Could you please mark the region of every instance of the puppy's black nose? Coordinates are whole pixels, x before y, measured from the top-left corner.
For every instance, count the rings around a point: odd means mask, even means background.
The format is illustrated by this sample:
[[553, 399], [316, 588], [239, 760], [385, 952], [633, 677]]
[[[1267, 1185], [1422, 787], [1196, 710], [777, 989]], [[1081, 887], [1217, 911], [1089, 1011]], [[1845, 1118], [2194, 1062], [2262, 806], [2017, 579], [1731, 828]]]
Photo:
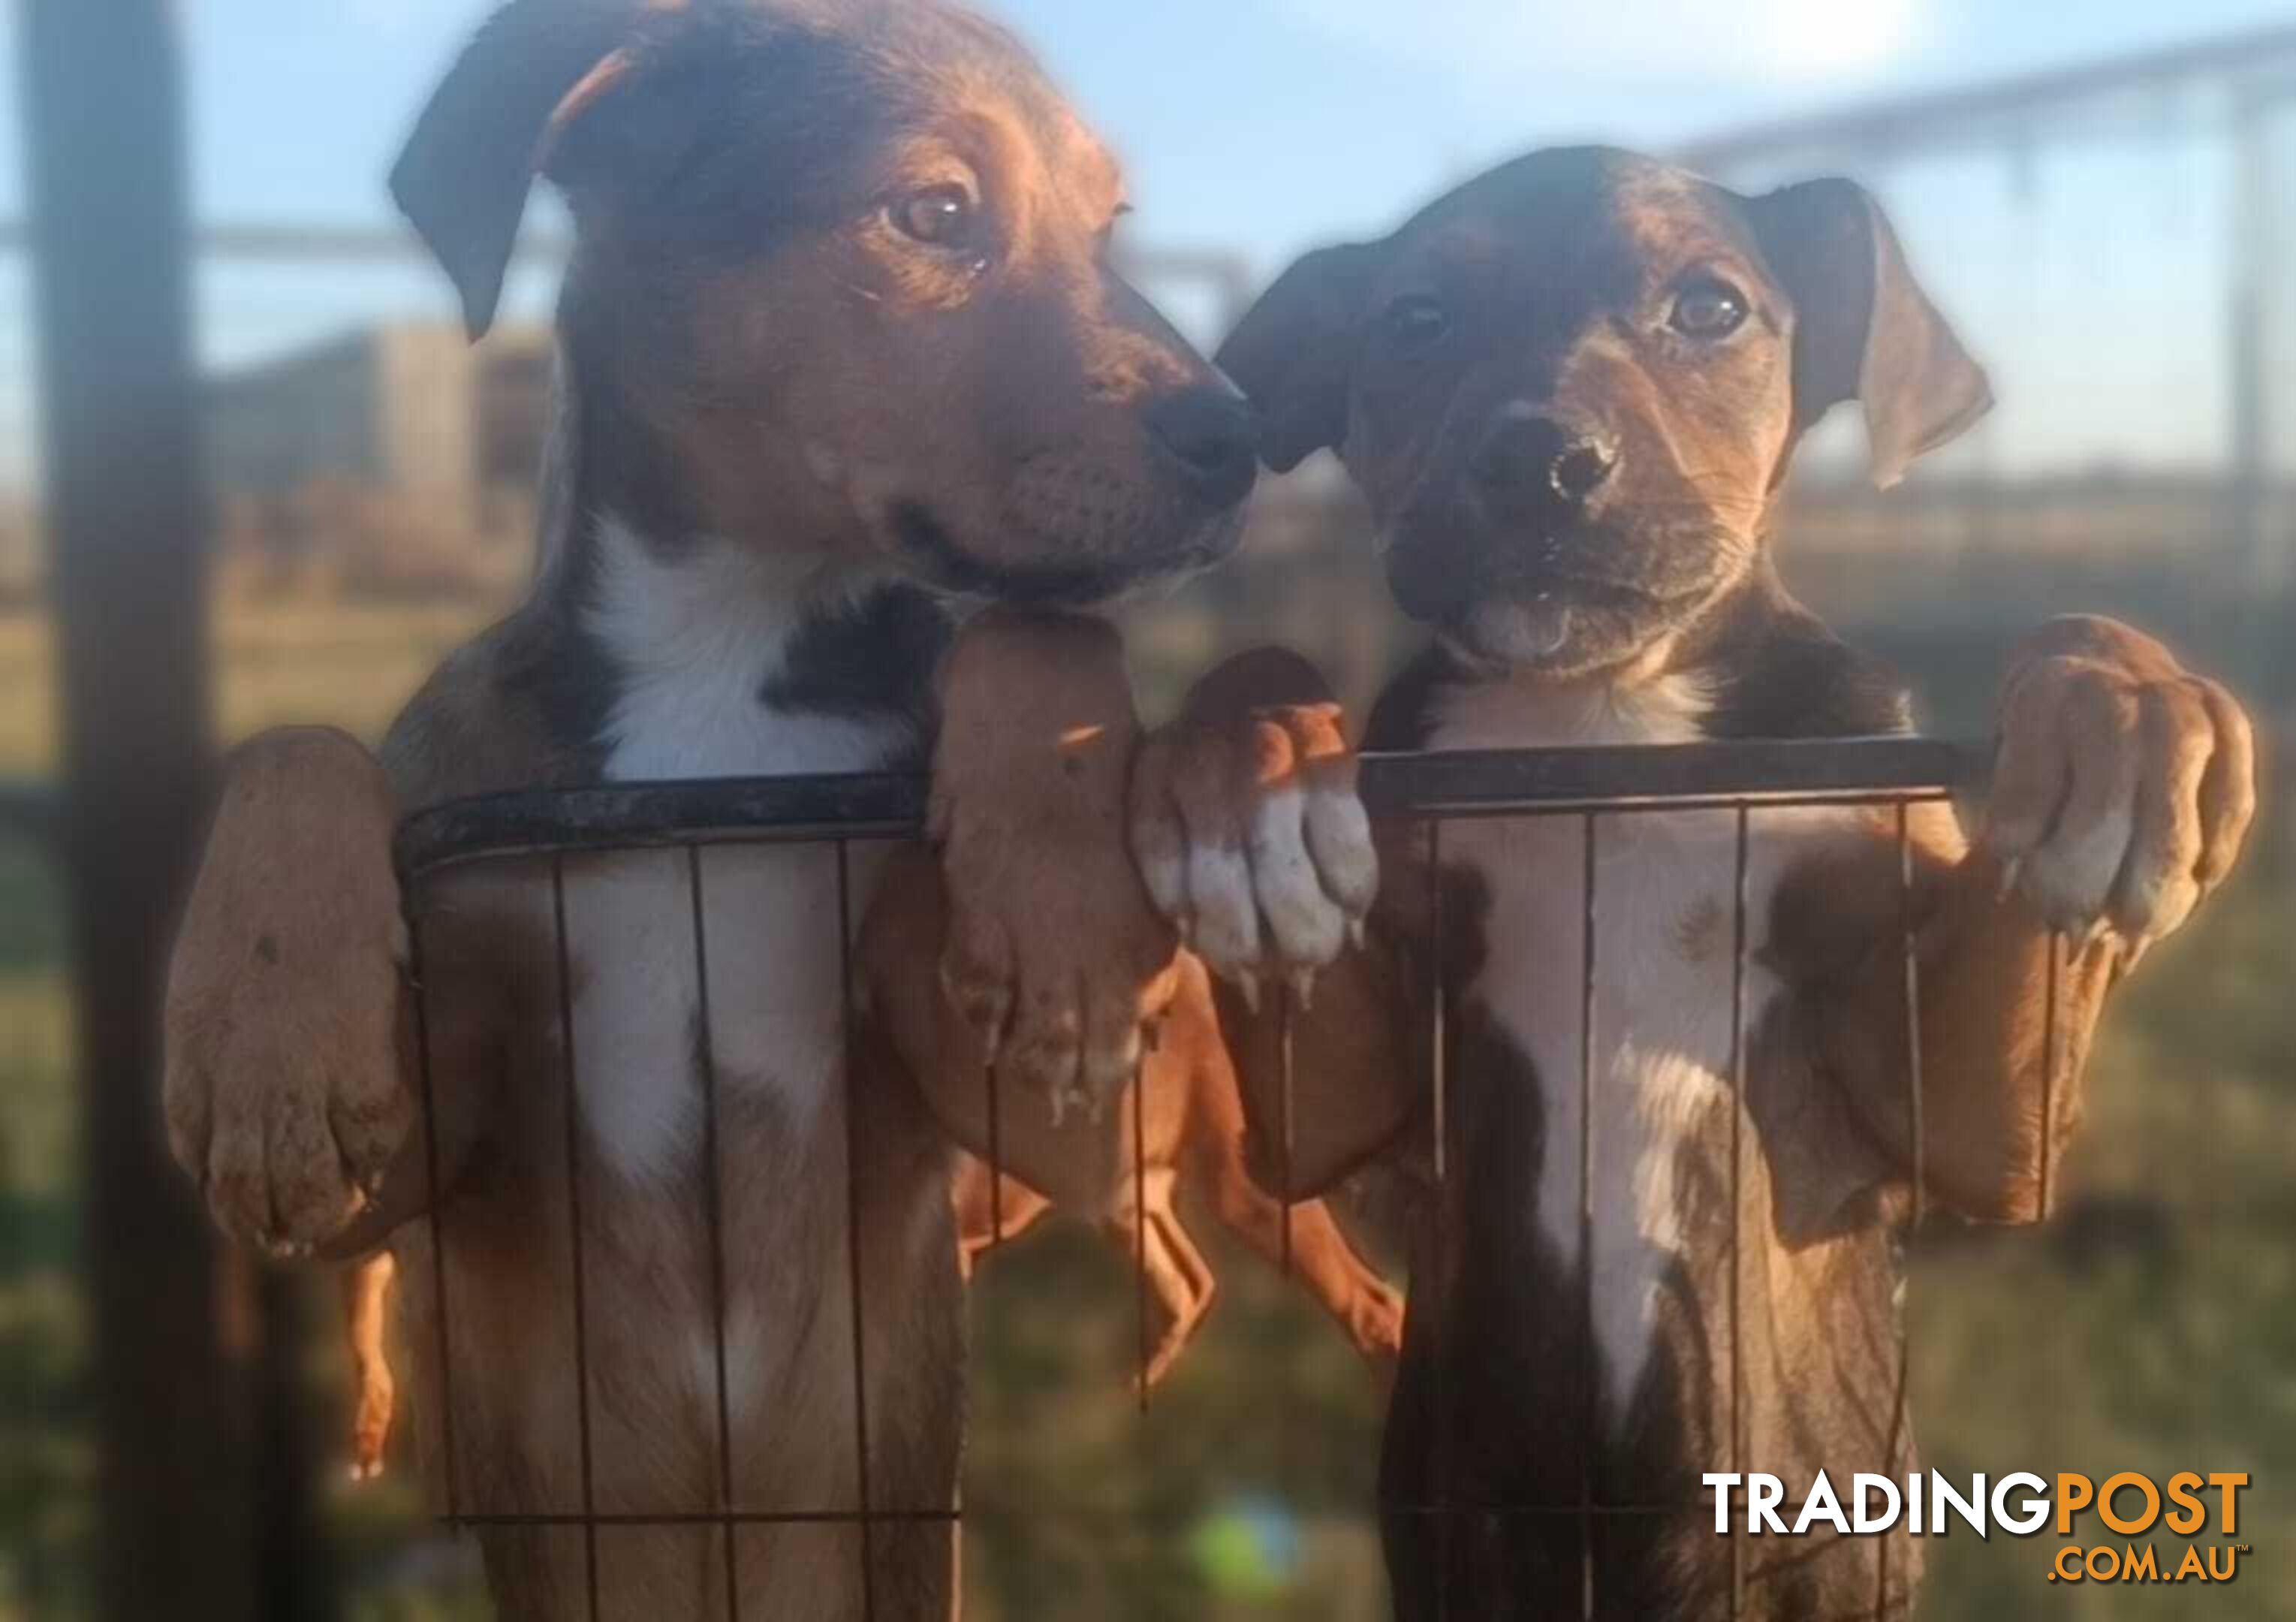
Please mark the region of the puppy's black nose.
[[1492, 493], [1519, 499], [1557, 499], [1573, 507], [1585, 504], [1612, 476], [1620, 461], [1616, 443], [1605, 435], [1567, 428], [1550, 417], [1510, 413], [1496, 424], [1478, 450], [1470, 469], [1474, 478]]
[[1259, 468], [1257, 424], [1246, 402], [1223, 389], [1203, 387], [1168, 395], [1151, 403], [1144, 413], [1146, 423], [1156, 442], [1174, 460], [1193, 495], [1211, 507], [1233, 507], [1251, 492]]

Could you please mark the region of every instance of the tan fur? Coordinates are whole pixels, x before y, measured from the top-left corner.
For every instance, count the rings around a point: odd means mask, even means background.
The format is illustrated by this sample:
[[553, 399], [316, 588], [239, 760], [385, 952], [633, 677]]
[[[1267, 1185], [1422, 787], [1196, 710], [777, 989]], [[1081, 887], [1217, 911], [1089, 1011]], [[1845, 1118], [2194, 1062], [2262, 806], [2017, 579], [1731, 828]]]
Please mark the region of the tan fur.
[[1050, 1200], [1008, 1174], [992, 1177], [988, 1161], [968, 1153], [962, 1157], [951, 1192], [957, 1231], [961, 1276], [971, 1284], [983, 1258], [1030, 1231], [1054, 1208]]
[[[1262, 1191], [1245, 1167], [1244, 1110], [1201, 963], [1184, 958], [1182, 988], [1139, 1083], [1142, 1159], [1130, 1175], [1120, 1175], [1111, 1212], [1096, 1220], [1127, 1266], [1144, 1265], [1167, 1322], [1145, 1364], [1146, 1383], [1152, 1389], [1169, 1373], [1210, 1308], [1217, 1280], [1179, 1218], [1174, 1198], [1184, 1182], [1206, 1194], [1216, 1216], [1273, 1266], [1286, 1266], [1377, 1371], [1390, 1372], [1400, 1345], [1402, 1303], [1397, 1292], [1357, 1254], [1323, 1201], [1311, 1200], [1292, 1208], [1287, 1241], [1284, 1208]], [[996, 1189], [986, 1160], [970, 1156], [960, 1171], [955, 1196], [965, 1274], [998, 1243], [1015, 1238], [1054, 1208], [1052, 1201], [1007, 1173]], [[1130, 1088], [1113, 1106], [1119, 1139], [1129, 1142], [1136, 1117]]]
[[348, 1269], [342, 1277], [347, 1339], [352, 1382], [353, 1414], [350, 1474], [355, 1481], [378, 1479], [386, 1468], [388, 1443], [395, 1415], [396, 1390], [388, 1343], [389, 1304], [396, 1267], [390, 1253], [381, 1252]]
[[[338, 733], [304, 728], [270, 733], [236, 752], [171, 963], [167, 1002], [167, 1123], [176, 1155], [199, 1179], [217, 1219], [242, 1237], [280, 1254], [308, 1249], [365, 1209], [413, 1120], [402, 1076], [413, 1026], [403, 972], [406, 946], [390, 856], [396, 802], [381, 770], [355, 741]], [[237, 1074], [269, 1076], [304, 1066], [307, 1053], [327, 1055], [291, 1108], [228, 1083]], [[281, 874], [327, 874], [310, 887], [282, 886]]]
[[[1078, 616], [989, 612], [966, 627], [946, 666], [942, 686], [944, 729], [935, 764], [933, 823], [945, 874], [898, 886], [905, 898], [938, 891], [948, 921], [892, 935], [887, 924], [873, 924], [879, 977], [905, 978], [898, 941], [939, 942], [941, 988], [885, 985], [884, 1011], [943, 1119], [979, 1120], [982, 1094], [970, 1081], [993, 1061], [1013, 1103], [1005, 1120], [1015, 1135], [1057, 1126], [1074, 1110], [1103, 1115], [1132, 1077], [1140, 1055], [1140, 1027], [1168, 1006], [1179, 986], [1177, 932], [1152, 909], [1127, 853], [1106, 836], [1121, 823], [1138, 726], [1116, 635], [1104, 624]], [[1103, 1163], [1046, 1167], [1048, 1182], [1017, 1159], [1010, 1163], [1062, 1207], [1088, 1208], [1111, 1172]], [[986, 1131], [959, 1135], [975, 1145]]]
[[[1819, 1032], [1817, 1059], [1849, 1095], [1857, 1124], [1900, 1175], [1915, 1163], [1902, 941], [1910, 923], [1917, 964], [1924, 1130], [1920, 1149], [1929, 1195], [1975, 1219], [2038, 1222], [2064, 1184], [2055, 1173], [2082, 1110], [2087, 1057], [2109, 992], [2153, 940], [2176, 929], [2230, 871], [2254, 812], [2253, 748], [2244, 717], [2220, 687], [2186, 675], [2161, 645], [2123, 627], [2085, 619], [2053, 626], [2031, 640], [2005, 687], [2003, 755], [1982, 840], [1972, 848], [1948, 807], [1919, 807], [1908, 820], [1915, 873], [1910, 905], [1901, 905], [1895, 818], [1876, 816], [1862, 855], [1814, 864], [1790, 881], [1777, 901], [1790, 969], [1808, 987]], [[2074, 769], [2070, 796], [2062, 762], [2121, 762], [2138, 796], [2182, 800], [2085, 914], [2059, 911], [2063, 899], [2021, 881], [2044, 836], [2065, 840], [2109, 807], [2081, 803], [2087, 785], [2112, 776]]]

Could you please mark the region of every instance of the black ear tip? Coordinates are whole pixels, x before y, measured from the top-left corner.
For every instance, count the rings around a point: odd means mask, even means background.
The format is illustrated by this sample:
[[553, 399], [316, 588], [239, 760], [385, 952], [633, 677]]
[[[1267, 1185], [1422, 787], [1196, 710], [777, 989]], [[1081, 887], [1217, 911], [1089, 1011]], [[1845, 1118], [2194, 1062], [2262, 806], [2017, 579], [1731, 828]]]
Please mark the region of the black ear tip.
[[491, 330], [499, 310], [511, 255], [511, 243], [479, 245], [476, 241], [435, 234], [416, 225], [455, 290], [466, 332], [472, 343], [481, 339]]
[[463, 302], [464, 327], [468, 341], [475, 345], [487, 336], [493, 324], [497, 307], [497, 300], [480, 301], [467, 297]]
[[[465, 327], [473, 342], [489, 331], [496, 315], [521, 217], [523, 197], [508, 205], [481, 206], [434, 186], [412, 153], [393, 170], [390, 189], [402, 213], [454, 285], [460, 301]], [[512, 223], [506, 232], [501, 222], [505, 217]]]

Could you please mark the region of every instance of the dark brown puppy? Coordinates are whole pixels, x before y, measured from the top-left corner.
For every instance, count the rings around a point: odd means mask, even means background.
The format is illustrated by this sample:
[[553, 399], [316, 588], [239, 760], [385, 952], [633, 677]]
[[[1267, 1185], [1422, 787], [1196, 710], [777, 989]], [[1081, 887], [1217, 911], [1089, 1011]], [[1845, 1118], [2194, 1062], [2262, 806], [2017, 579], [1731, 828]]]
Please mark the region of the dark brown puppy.
[[[1972, 845], [1940, 807], [1913, 817], [1926, 1117], [1917, 1152], [1908, 1118], [1898, 846], [1892, 817], [1845, 810], [1760, 813], [1751, 822], [1748, 1094], [1733, 1095], [1733, 814], [1610, 816], [1597, 824], [1595, 1031], [1581, 1032], [1585, 835], [1569, 819], [1464, 823], [1446, 834], [1442, 873], [1426, 872], [1418, 839], [1390, 849], [1368, 946], [1341, 955], [1298, 1023], [1292, 1193], [1308, 1195], [1410, 1131], [1424, 1098], [1433, 883], [1446, 893], [1451, 1157], [1442, 1222], [1423, 1228], [1382, 1473], [1398, 1616], [1578, 1615], [1590, 1553], [1597, 1615], [1638, 1622], [1730, 1615], [1732, 1549], [1704, 1511], [1579, 1515], [1583, 1481], [1603, 1510], [1697, 1503], [1708, 1470], [1778, 1474], [1792, 1513], [1818, 1470], [1905, 1474], [1915, 1459], [1896, 1426], [1898, 1245], [1917, 1164], [1930, 1200], [1983, 1220], [2030, 1221], [2079, 1105], [2079, 1072], [2107, 987], [2227, 873], [2254, 807], [2249, 725], [2232, 700], [2125, 627], [2077, 619], [2047, 627], [2021, 650], [2003, 699], [2001, 759], [1983, 837]], [[1772, 566], [1775, 498], [1796, 442], [1829, 407], [1857, 399], [1883, 483], [1985, 409], [1986, 381], [1921, 291], [1872, 199], [1839, 180], [1745, 199], [1656, 161], [1585, 149], [1536, 154], [1467, 184], [1382, 242], [1316, 253], [1279, 281], [1221, 354], [1264, 414], [1275, 466], [1334, 446], [1372, 504], [1397, 596], [1437, 637], [1377, 710], [1372, 747], [1437, 750], [1898, 733], [1910, 724], [1900, 688], [1792, 601]], [[1151, 888], [1177, 918], [1244, 921], [1195, 940], [1231, 979], [1324, 962], [1280, 922], [1308, 897], [1333, 909], [1363, 860], [1328, 813], [1306, 870], [1260, 831], [1297, 821], [1300, 793], [1340, 791], [1312, 700], [1319, 684], [1294, 660], [1265, 658], [1223, 671], [1136, 775], [1136, 845]], [[1746, 1617], [1895, 1616], [1910, 1605], [1920, 1559], [1906, 1537], [1836, 1537], [1751, 1541]], [[1275, 1023], [1224, 995], [1263, 1174], [1280, 1169]], [[1174, 770], [1224, 739], [1232, 762], [1222, 794]], [[1592, 1187], [1580, 1185], [1581, 1053], [1593, 1070]], [[2076, 932], [2054, 1019], [2046, 1012], [2054, 926]], [[1302, 770], [1271, 773], [1250, 736], [1295, 740]], [[1733, 1319], [1733, 1226], [1743, 1228], [1743, 1323]], [[1731, 1158], [1741, 1119], [1747, 1152], [1736, 1209]]]
[[[174, 1145], [229, 1233], [277, 1251], [355, 1254], [388, 1242], [399, 1266], [426, 1477], [441, 1505], [479, 1520], [497, 1610], [507, 1619], [719, 1616], [737, 1586], [745, 1615], [945, 1622], [962, 1409], [961, 1312], [944, 1143], [909, 1085], [863, 1044], [855, 1077], [839, 1027], [840, 869], [829, 849], [718, 849], [569, 859], [559, 905], [548, 864], [455, 871], [402, 898], [390, 859], [396, 817], [455, 795], [619, 780], [881, 769], [926, 758], [948, 590], [1037, 602], [1086, 598], [1223, 553], [1257, 467], [1241, 402], [1110, 268], [1109, 234], [1123, 202], [1115, 166], [1006, 34], [939, 0], [516, 0], [491, 22], [438, 92], [394, 177], [398, 198], [458, 284], [473, 332], [491, 320], [528, 189], [540, 173], [567, 194], [578, 233], [561, 310], [562, 406], [550, 453], [545, 570], [529, 603], [452, 658], [398, 721], [378, 762], [332, 733], [270, 734], [237, 757], [173, 963], [167, 1097]], [[432, 1204], [416, 1090], [405, 902], [422, 939], [445, 1238], [410, 1218]], [[717, 1097], [720, 1235], [706, 1225], [703, 1097]], [[697, 891], [710, 949], [707, 999], [695, 966]], [[848, 1286], [849, 1218], [857, 1216], [861, 1301]], [[562, 923], [570, 1003], [562, 1042], [556, 931]], [[865, 1390], [855, 1392], [855, 1321], [865, 1322]]]

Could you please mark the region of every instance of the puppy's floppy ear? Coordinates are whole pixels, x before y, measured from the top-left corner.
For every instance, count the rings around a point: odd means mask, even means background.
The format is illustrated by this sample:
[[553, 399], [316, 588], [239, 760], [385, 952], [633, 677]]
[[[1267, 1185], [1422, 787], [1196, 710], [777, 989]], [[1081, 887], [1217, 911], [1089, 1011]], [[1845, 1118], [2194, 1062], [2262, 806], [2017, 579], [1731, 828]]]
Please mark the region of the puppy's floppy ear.
[[1215, 363], [1243, 390], [1261, 421], [1261, 459], [1276, 472], [1288, 472], [1317, 449], [1335, 447], [1344, 437], [1356, 327], [1364, 311], [1377, 250], [1352, 244], [1313, 251], [1287, 270], [1250, 309], [1218, 352]]
[[685, 0], [512, 0], [488, 21], [442, 83], [419, 120], [390, 178], [392, 194], [455, 283], [472, 339], [483, 335], [494, 316], [533, 178], [546, 170], [558, 139], [626, 81], [636, 61], [636, 31], [649, 16], [682, 11]]
[[1786, 187], [1750, 202], [1750, 212], [1767, 259], [1796, 305], [1793, 379], [1797, 428], [1807, 428], [1838, 402], [1861, 400], [1867, 424], [1874, 481], [1883, 489], [1897, 484], [1915, 460], [1958, 436], [1989, 410], [1993, 398], [1988, 380], [1915, 280], [1892, 228], [1870, 193], [1848, 179], [1823, 179]]

